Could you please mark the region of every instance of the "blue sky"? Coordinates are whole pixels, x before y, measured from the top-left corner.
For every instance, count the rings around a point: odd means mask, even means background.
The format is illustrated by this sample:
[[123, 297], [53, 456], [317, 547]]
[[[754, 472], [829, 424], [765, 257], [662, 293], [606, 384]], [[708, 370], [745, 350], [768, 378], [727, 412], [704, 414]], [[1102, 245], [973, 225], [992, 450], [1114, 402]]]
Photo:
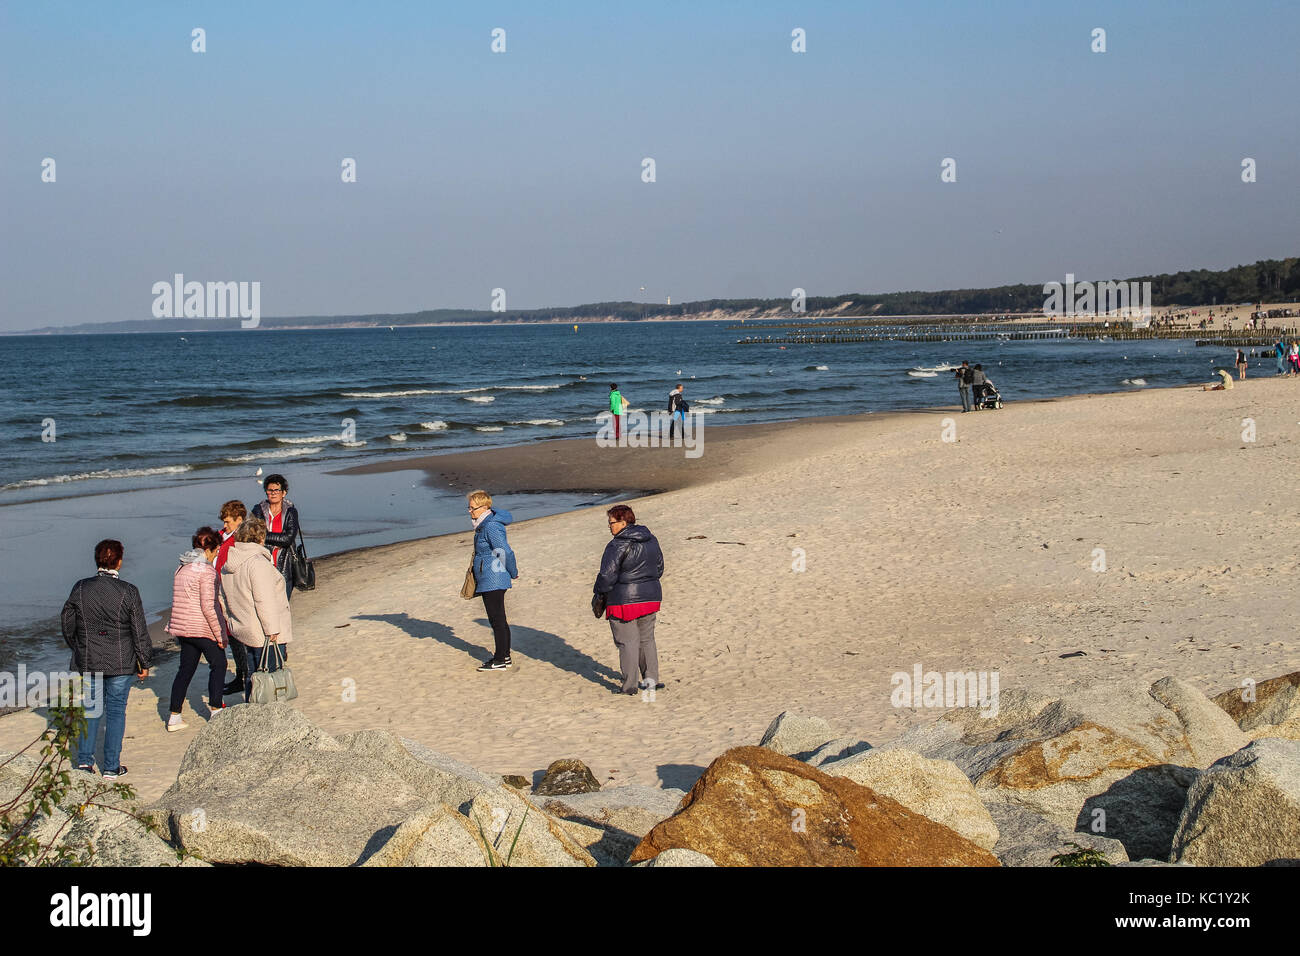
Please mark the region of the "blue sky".
[[[1219, 267], [1300, 252], [1300, 9], [1282, 2], [1194, 3], [588, 3], [455, 5], [435, 3], [9, 3], [0, 8], [0, 209], [5, 225], [0, 261], [0, 330], [150, 316], [152, 284], [182, 271], [188, 279], [261, 281], [263, 315], [339, 314], [489, 306], [492, 288], [505, 287], [511, 309], [606, 300], [768, 296], [931, 289]], [[939, 182], [942, 158], [957, 160], [957, 183]], [[1258, 182], [1241, 183], [1241, 158], [1257, 160]], [[341, 183], [342, 158], [357, 159], [358, 182]], [[1107, 53], [1090, 52], [1092, 28], [1106, 29]], [[40, 182], [42, 158], [56, 159], [57, 183]], [[492, 28], [506, 29], [506, 53], [490, 52]], [[642, 157], [655, 158], [657, 182], [641, 182]], [[806, 30], [807, 53], [791, 52], [793, 28]], [[207, 52], [191, 52], [192, 28], [205, 29]]]

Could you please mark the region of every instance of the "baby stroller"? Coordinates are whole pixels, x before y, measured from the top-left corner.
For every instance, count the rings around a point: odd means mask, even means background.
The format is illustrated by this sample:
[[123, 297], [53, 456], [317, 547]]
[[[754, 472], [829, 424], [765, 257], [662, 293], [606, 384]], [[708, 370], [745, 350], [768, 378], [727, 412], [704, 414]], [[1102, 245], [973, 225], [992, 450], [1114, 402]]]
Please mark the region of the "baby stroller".
[[981, 395], [974, 405], [978, 409], [999, 409], [1003, 406], [1000, 394], [992, 381], [986, 379]]

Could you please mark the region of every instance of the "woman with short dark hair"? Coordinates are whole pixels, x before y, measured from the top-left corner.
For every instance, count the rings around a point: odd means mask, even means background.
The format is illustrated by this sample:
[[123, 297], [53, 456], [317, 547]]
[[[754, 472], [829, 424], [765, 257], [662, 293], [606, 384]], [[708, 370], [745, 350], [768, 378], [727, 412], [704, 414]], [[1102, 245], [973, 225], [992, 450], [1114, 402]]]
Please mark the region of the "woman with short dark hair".
[[209, 663], [208, 704], [210, 711], [223, 708], [224, 676], [227, 668], [225, 630], [218, 602], [218, 581], [214, 563], [222, 544], [219, 533], [205, 525], [191, 537], [192, 549], [180, 555], [180, 566], [174, 574], [172, 611], [166, 630], [176, 638], [181, 651], [180, 663], [171, 691], [169, 716], [166, 728], [169, 733], [183, 730], [188, 726], [182, 719], [183, 702], [201, 657]]
[[654, 629], [662, 597], [660, 581], [664, 571], [664, 558], [658, 542], [648, 529], [636, 523], [636, 516], [629, 506], [620, 504], [607, 509], [607, 521], [612, 540], [606, 545], [594, 587], [594, 608], [602, 603], [619, 656], [623, 681], [620, 693], [634, 695], [641, 689], [661, 688]]
[[251, 516], [260, 518], [266, 525], [265, 545], [270, 552], [273, 564], [284, 580], [287, 597], [292, 598], [295, 579], [294, 548], [299, 529], [299, 516], [296, 508], [286, 496], [289, 489], [287, 480], [280, 474], [274, 473], [264, 478], [263, 485], [267, 498], [253, 508]]

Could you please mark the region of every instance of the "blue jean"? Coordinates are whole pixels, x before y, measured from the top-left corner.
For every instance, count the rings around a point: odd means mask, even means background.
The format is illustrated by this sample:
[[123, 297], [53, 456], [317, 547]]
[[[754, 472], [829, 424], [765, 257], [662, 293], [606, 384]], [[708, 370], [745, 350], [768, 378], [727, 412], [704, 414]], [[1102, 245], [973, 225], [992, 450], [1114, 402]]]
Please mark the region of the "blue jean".
[[[120, 767], [120, 752], [126, 724], [126, 708], [131, 682], [136, 679], [136, 675], [103, 676], [103, 716], [105, 725], [104, 761], [101, 767], [108, 772]], [[99, 725], [101, 717], [87, 717], [86, 733], [76, 741], [77, 765], [93, 764]]]

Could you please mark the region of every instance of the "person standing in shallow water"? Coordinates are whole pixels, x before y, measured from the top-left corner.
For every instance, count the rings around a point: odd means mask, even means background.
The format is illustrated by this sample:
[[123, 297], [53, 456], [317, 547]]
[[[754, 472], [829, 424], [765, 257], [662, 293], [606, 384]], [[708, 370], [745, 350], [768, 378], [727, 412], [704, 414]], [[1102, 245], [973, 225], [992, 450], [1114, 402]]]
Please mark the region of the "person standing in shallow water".
[[505, 526], [513, 520], [509, 511], [493, 508], [492, 498], [486, 491], [476, 490], [467, 495], [469, 516], [474, 526], [472, 572], [475, 582], [475, 593], [481, 597], [493, 633], [495, 647], [493, 655], [478, 668], [478, 672], [501, 671], [511, 667], [511, 632], [505, 612], [505, 593], [519, 575], [514, 554], [508, 542]]
[[597, 601], [603, 600], [615, 645], [618, 650], [623, 681], [619, 693], [634, 695], [653, 686], [657, 690], [661, 688], [654, 629], [662, 598], [660, 580], [664, 571], [664, 558], [657, 539], [643, 526], [636, 524], [636, 516], [628, 505], [615, 505], [607, 511], [607, 522], [612, 539], [605, 547], [593, 593]]
[[623, 398], [618, 388], [617, 384], [610, 384], [610, 411], [613, 417], [614, 431], [614, 436], [617, 443], [621, 434], [621, 424], [624, 407]]

